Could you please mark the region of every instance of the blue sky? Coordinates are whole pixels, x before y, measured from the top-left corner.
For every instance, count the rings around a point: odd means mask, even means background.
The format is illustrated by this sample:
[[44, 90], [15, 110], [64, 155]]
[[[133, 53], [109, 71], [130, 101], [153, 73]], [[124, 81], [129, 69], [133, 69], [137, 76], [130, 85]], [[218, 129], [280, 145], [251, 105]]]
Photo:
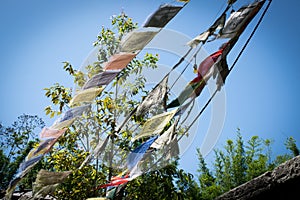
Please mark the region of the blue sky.
[[[109, 16], [120, 13], [122, 9], [138, 23], [142, 24], [148, 15], [157, 9], [160, 4], [166, 2], [155, 0], [142, 1], [134, 0], [91, 1], [67, 0], [62, 1], [56, 0], [49, 1], [31, 0], [22, 1], [10, 0], [1, 0], [0, 5], [0, 20], [1, 28], [0, 47], [1, 51], [0, 58], [1, 62], [0, 87], [1, 94], [0, 107], [0, 119], [5, 125], [9, 125], [20, 115], [24, 113], [41, 116], [49, 127], [54, 119], [49, 119], [44, 114], [44, 108], [51, 103], [45, 98], [43, 89], [57, 82], [73, 87], [72, 81], [64, 71], [62, 67], [62, 61], [69, 61], [78, 69], [92, 49], [92, 45], [102, 25], [108, 26], [110, 22]], [[226, 115], [223, 129], [215, 147], [221, 148], [225, 140], [234, 137], [238, 126], [245, 140], [254, 135], [274, 140], [274, 153], [285, 151], [283, 143], [288, 136], [293, 136], [300, 147], [300, 129], [299, 125], [300, 113], [299, 97], [300, 75], [300, 67], [297, 63], [297, 57], [300, 40], [298, 36], [300, 34], [298, 10], [300, 2], [295, 0], [287, 1], [273, 1], [269, 10], [259, 28], [234, 69], [228, 78], [225, 86], [226, 100]], [[225, 0], [192, 0], [165, 28], [177, 31], [189, 37], [193, 37], [208, 28], [222, 8], [224, 8]], [[195, 159], [196, 147], [200, 147], [203, 141], [204, 133], [209, 125], [210, 112], [209, 108], [201, 118], [198, 127], [200, 127], [190, 148], [184, 153], [181, 166], [194, 174], [197, 165]], [[244, 34], [240, 41], [245, 41], [250, 31], [251, 25]], [[242, 0], [246, 3], [252, 1]], [[240, 49], [235, 49], [234, 54]], [[200, 101], [205, 102], [205, 98]]]

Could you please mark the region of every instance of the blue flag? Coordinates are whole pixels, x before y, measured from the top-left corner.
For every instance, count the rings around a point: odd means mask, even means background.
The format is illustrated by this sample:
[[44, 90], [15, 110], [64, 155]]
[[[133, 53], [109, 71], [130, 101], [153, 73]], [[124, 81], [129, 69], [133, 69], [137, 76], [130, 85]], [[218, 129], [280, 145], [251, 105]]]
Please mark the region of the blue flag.
[[134, 166], [138, 164], [138, 163], [143, 157], [146, 152], [152, 144], [158, 137], [159, 136], [156, 136], [149, 139], [145, 142], [133, 150], [129, 155], [127, 159], [127, 166], [130, 171]]

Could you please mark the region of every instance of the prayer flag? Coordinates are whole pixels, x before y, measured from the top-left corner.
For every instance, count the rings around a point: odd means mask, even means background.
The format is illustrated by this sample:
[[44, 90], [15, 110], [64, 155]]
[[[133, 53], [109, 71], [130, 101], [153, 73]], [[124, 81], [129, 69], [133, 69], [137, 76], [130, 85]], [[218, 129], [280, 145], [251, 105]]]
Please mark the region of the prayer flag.
[[91, 105], [89, 104], [87, 105], [79, 106], [72, 108], [68, 110], [64, 113], [63, 113], [61, 117], [56, 120], [56, 123], [58, 123], [66, 121], [82, 115], [87, 109], [91, 107]]
[[55, 129], [51, 129], [51, 128], [44, 127], [42, 130], [42, 132], [40, 134], [40, 138], [58, 138], [62, 135], [64, 134], [67, 129], [66, 128], [64, 129], [59, 130]]
[[147, 18], [146, 21], [143, 26], [146, 27], [152, 27], [163, 28], [182, 8], [182, 6], [175, 6], [166, 4], [160, 6], [157, 11], [156, 11]]
[[60, 129], [69, 127], [75, 120], [77, 118], [72, 118], [74, 119], [66, 120], [61, 122], [55, 121], [54, 124], [49, 128], [54, 129]]
[[[131, 61], [137, 54], [135, 53], [129, 53], [122, 52], [112, 55], [106, 63], [104, 67], [104, 70], [115, 70], [116, 73], [120, 70], [124, 69]], [[122, 45], [129, 45], [134, 41], [125, 41], [125, 44]], [[114, 72], [106, 72], [108, 73], [112, 73]], [[111, 81], [113, 79], [112, 77]], [[134, 35], [133, 38], [134, 40]], [[131, 51], [126, 51], [129, 52]], [[106, 75], [109, 76], [108, 74]], [[113, 76], [112, 74], [110, 75]], [[106, 85], [105, 83], [104, 85]]]
[[199, 96], [206, 84], [205, 80], [203, 79], [201, 75], [198, 75], [198, 76], [188, 83], [186, 87], [184, 89], [179, 95], [179, 96], [166, 106], [168, 107], [166, 108], [171, 108], [179, 106], [183, 104], [187, 99], [191, 97], [195, 97]]
[[201, 42], [204, 43], [205, 43], [210, 36], [218, 29], [222, 29], [224, 27], [226, 16], [226, 14], [224, 14], [220, 16], [208, 30], [202, 33], [196, 37], [192, 40], [187, 43], [187, 45], [193, 48], [194, 48], [200, 44]]
[[143, 157], [146, 152], [152, 144], [157, 138], [159, 136], [154, 136], [146, 141], [136, 148], [128, 155], [127, 160], [127, 167], [129, 171], [133, 169]]
[[178, 0], [176, 1], [181, 2], [187, 3], [191, 0]]
[[167, 131], [166, 131], [160, 136], [152, 143], [151, 147], [157, 149], [162, 149], [165, 145], [170, 144], [175, 133], [177, 124], [178, 124], [178, 120], [176, 120], [175, 123], [171, 124], [173, 125], [169, 127]]
[[238, 0], [228, 0], [227, 4], [228, 2], [228, 5], [231, 5], [237, 1]]
[[232, 38], [241, 34], [250, 22], [256, 15], [258, 13], [262, 6], [265, 1], [259, 1], [261, 2], [256, 2], [242, 7], [237, 11], [232, 13], [225, 24], [224, 28], [221, 30], [218, 36], [220, 38]]
[[97, 87], [107, 85], [118, 75], [120, 71], [103, 71], [93, 76], [92, 78], [87, 81], [83, 87], [83, 89], [88, 89], [93, 87]]
[[34, 157], [41, 155], [45, 155], [44, 154], [49, 152], [52, 147], [56, 142], [59, 139], [57, 138], [50, 138], [48, 139], [44, 140], [46, 141], [41, 141], [38, 146], [32, 149], [29, 153], [25, 159], [25, 161], [27, 161]]
[[155, 108], [156, 109], [161, 105], [165, 108], [168, 85], [168, 77], [170, 76], [166, 76], [152, 91], [148, 93], [148, 94], [142, 102], [138, 107], [136, 112], [136, 116], [140, 116], [143, 115], [150, 110]]
[[150, 31], [154, 29], [149, 29], [145, 28], [141, 30], [136, 30], [131, 32], [127, 34], [120, 44], [120, 51], [123, 52], [134, 52], [142, 50], [155, 36], [158, 32], [158, 30], [154, 31]]
[[132, 141], [134, 141], [143, 137], [154, 135], [157, 135], [162, 132], [164, 128], [169, 122], [173, 117], [177, 111], [177, 109], [174, 110], [169, 112], [166, 112], [155, 116], [147, 120], [143, 126], [141, 132], [132, 139]]
[[38, 173], [35, 181], [33, 184], [33, 198], [36, 199], [44, 197], [49, 194], [54, 192], [57, 186], [61, 183], [68, 177], [71, 172], [72, 171], [56, 172], [47, 171], [43, 169], [41, 169]]
[[202, 77], [206, 76], [211, 69], [213, 65], [217, 62], [220, 56], [222, 55], [223, 49], [221, 49], [216, 52], [212, 54], [203, 60], [200, 64], [197, 71], [198, 71], [198, 75], [199, 73]]
[[92, 161], [93, 157], [96, 157], [100, 155], [104, 150], [107, 145], [109, 138], [109, 137], [108, 135], [104, 141], [100, 140], [97, 145], [93, 152], [87, 156], [83, 163], [81, 164], [80, 168], [82, 168], [86, 163], [91, 162], [91, 159]]
[[126, 183], [132, 179], [130, 178], [118, 178], [120, 179], [113, 180], [109, 183], [105, 184], [99, 186], [98, 189], [112, 186], [116, 186]]
[[84, 90], [79, 91], [71, 100], [69, 104], [70, 108], [71, 107], [79, 103], [83, 103], [83, 102], [87, 103], [91, 103], [102, 91], [104, 88], [102, 87], [100, 88], [91, 88]]

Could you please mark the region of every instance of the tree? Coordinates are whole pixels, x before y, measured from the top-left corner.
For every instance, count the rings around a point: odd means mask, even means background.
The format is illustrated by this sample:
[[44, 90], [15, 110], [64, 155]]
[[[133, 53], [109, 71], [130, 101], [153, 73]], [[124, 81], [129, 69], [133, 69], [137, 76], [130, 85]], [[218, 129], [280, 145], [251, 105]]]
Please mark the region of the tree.
[[[1, 179], [0, 188], [1, 190], [5, 190], [8, 186], [9, 183], [17, 172], [19, 166], [23, 161], [26, 156], [34, 145], [38, 142], [37, 138], [39, 132], [45, 125], [44, 121], [36, 115], [35, 116], [23, 114], [24, 115], [19, 116], [17, 120], [10, 126], [6, 127], [0, 124], [0, 137], [1, 141], [0, 152], [0, 160], [1, 158], [0, 167], [1, 171], [0, 172]], [[20, 185], [20, 188], [31, 188], [31, 184], [34, 180], [33, 178], [29, 179], [24, 179]]]
[[[90, 108], [86, 110], [82, 116], [73, 122], [66, 133], [59, 140], [47, 157], [46, 168], [53, 171], [72, 171], [68, 179], [57, 188], [54, 195], [59, 199], [83, 199], [95, 196], [105, 196], [107, 189], [101, 189], [95, 190], [96, 187], [108, 182], [112, 177], [122, 172], [126, 156], [135, 148], [142, 143], [146, 141], [147, 137], [131, 142], [135, 129], [145, 123], [146, 119], [156, 114], [160, 110], [154, 110], [143, 116], [133, 116], [118, 134], [118, 137], [115, 136], [117, 123], [134, 110], [141, 100], [142, 97], [147, 95], [146, 79], [142, 72], [144, 68], [150, 68], [154, 69], [157, 67], [158, 55], [153, 55], [146, 52], [142, 60], [134, 59], [121, 72], [113, 81], [110, 86], [114, 89], [104, 90], [101, 94], [97, 96]], [[188, 194], [196, 195], [197, 185], [192, 179], [191, 175], [186, 173], [182, 170], [177, 169], [176, 156], [171, 159], [176, 163], [166, 166], [162, 163], [161, 168], [155, 168], [155, 171], [149, 171], [149, 166], [154, 163], [158, 156], [152, 155], [147, 158], [150, 164], [145, 167], [145, 173], [142, 177], [128, 183], [118, 195], [124, 196], [125, 199], [136, 199], [146, 194], [164, 199], [169, 199], [175, 197], [181, 199], [188, 197]], [[112, 17], [112, 28], [102, 28], [94, 45], [97, 49], [97, 59], [93, 64], [86, 66], [81, 70], [77, 70], [68, 62], [64, 62], [64, 68], [73, 78], [77, 88], [82, 88], [86, 81], [94, 75], [103, 71], [103, 67], [108, 58], [116, 53], [119, 44], [125, 34], [137, 28], [137, 24], [132, 21], [123, 11], [120, 15]], [[68, 105], [72, 97], [72, 89], [56, 83], [52, 86], [45, 89], [45, 94], [51, 101], [55, 108], [47, 106], [44, 111], [51, 117], [58, 116], [68, 109]], [[94, 161], [83, 166], [81, 165], [88, 155], [90, 155], [99, 143], [105, 141], [107, 137], [110, 139], [104, 151], [100, 155], [96, 155]]]
[[199, 167], [198, 169], [199, 175], [198, 177], [200, 185], [200, 191], [201, 199], [212, 199], [260, 175], [269, 170], [273, 170], [275, 167], [297, 155], [298, 149], [296, 145], [296, 141], [291, 137], [285, 142], [286, 148], [292, 152], [289, 154], [277, 155], [274, 161], [271, 160], [271, 140], [268, 139], [264, 140], [256, 136], [250, 138], [245, 146], [239, 128], [237, 132], [237, 137], [235, 141], [231, 140], [227, 140], [224, 150], [214, 150], [215, 158], [213, 169], [209, 170], [199, 149], [197, 150], [199, 163]]

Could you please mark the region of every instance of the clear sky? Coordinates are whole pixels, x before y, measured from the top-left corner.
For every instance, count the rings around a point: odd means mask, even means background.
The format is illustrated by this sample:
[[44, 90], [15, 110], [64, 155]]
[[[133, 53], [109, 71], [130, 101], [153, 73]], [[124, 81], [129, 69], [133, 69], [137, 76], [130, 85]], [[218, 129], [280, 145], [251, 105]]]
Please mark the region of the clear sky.
[[[0, 62], [1, 66], [0, 83], [1, 98], [0, 103], [0, 119], [5, 125], [9, 125], [20, 115], [24, 113], [33, 115], [37, 114], [46, 121], [47, 126], [51, 125], [54, 119], [49, 119], [44, 114], [44, 108], [51, 103], [44, 96], [43, 89], [57, 82], [72, 87], [71, 79], [63, 69], [62, 61], [69, 61], [78, 69], [92, 49], [92, 45], [102, 25], [108, 26], [110, 22], [110, 16], [120, 13], [122, 9], [137, 22], [141, 25], [149, 14], [156, 10], [161, 3], [169, 3], [158, 0], [149, 0], [145, 1], [131, 0], [115, 0], [109, 1], [91, 0], [87, 1], [73, 0], [51, 0], [46, 1], [34, 0], [19, 1], [13, 0], [1, 0], [0, 5], [0, 23], [1, 27], [0, 48]], [[297, 57], [300, 40], [299, 18], [298, 9], [300, 5], [299, 0], [281, 1], [274, 0], [262, 23], [234, 69], [228, 78], [224, 90], [226, 97], [226, 113], [223, 128], [215, 146], [220, 149], [226, 139], [234, 138], [237, 128], [241, 129], [242, 136], [246, 139], [254, 135], [258, 135], [265, 139], [269, 138], [275, 141], [273, 146], [275, 153], [285, 150], [283, 143], [288, 136], [293, 136], [300, 147], [300, 128], [299, 124], [300, 114], [299, 96], [300, 76], [300, 67], [297, 63]], [[192, 0], [165, 28], [176, 31], [188, 37], [194, 37], [201, 32], [206, 30], [224, 7], [226, 0]], [[183, 155], [181, 166], [194, 174], [197, 167], [196, 158], [196, 147], [201, 147], [205, 135], [210, 124], [210, 106], [200, 119], [198, 130], [191, 146]], [[245, 40], [251, 29], [251, 25], [241, 38], [241, 42]], [[169, 63], [161, 63], [171, 65], [176, 59]], [[241, 0], [246, 3], [251, 2], [247, 0]], [[235, 49], [234, 54], [240, 49]], [[205, 102], [204, 98], [200, 101]]]

